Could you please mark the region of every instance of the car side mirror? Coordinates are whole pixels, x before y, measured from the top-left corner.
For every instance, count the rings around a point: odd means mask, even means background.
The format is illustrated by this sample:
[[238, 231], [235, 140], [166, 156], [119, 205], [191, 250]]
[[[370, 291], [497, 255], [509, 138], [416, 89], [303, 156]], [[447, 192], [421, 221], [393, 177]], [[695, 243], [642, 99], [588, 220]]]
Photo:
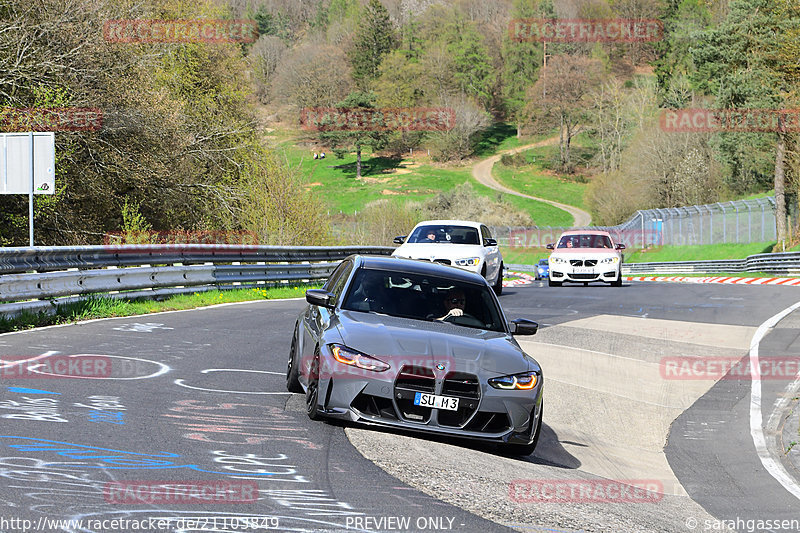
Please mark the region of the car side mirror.
[[404, 244], [406, 237], [407, 236], [398, 236], [393, 239], [393, 243], [400, 245]]
[[555, 248], [555, 244], [551, 243], [546, 245], [546, 249], [550, 250], [554, 250]]
[[538, 329], [538, 323], [534, 321], [526, 319], [520, 318], [521, 319], [516, 319], [511, 322], [512, 326], [512, 335], [533, 335], [537, 333]]
[[626, 249], [626, 245], [621, 243], [615, 245], [615, 249], [620, 250]]
[[333, 294], [327, 291], [320, 289], [310, 289], [306, 291], [306, 300], [309, 304], [317, 306], [329, 308], [333, 308], [331, 301]]
[[484, 240], [484, 246], [486, 247], [497, 246], [497, 241], [494, 239], [489, 238]]

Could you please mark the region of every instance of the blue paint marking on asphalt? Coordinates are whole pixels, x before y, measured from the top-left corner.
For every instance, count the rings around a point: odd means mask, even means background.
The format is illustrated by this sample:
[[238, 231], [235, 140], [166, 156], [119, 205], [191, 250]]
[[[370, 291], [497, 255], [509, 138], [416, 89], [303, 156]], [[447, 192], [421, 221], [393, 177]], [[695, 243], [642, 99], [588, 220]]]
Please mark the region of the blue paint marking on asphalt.
[[54, 392], [37, 389], [17, 387], [10, 387], [7, 389], [11, 392], [30, 394], [46, 394], [61, 395], [61, 393]]
[[[180, 458], [179, 454], [168, 452], [160, 452], [156, 454], [148, 454], [96, 447], [51, 440], [16, 436], [0, 436], [0, 441], [9, 447], [24, 452], [52, 452], [59, 456], [84, 460], [77, 463], [63, 462], [54, 462], [48, 463], [68, 468], [87, 468], [125, 470], [144, 469], [142, 470], [187, 468], [195, 471], [235, 477], [246, 476], [271, 476], [275, 473], [253, 473], [239, 474], [227, 472], [204, 470], [193, 464], [176, 464], [171, 461], [166, 461], [149, 458]], [[100, 464], [96, 465], [86, 464], [85, 460], [98, 460]], [[96, 455], [96, 452], [113, 452], [114, 455]], [[18, 444], [10, 444], [8, 441], [20, 440], [26, 442]]]
[[100, 410], [89, 413], [89, 422], [101, 423], [105, 422], [115, 424], [124, 425], [125, 423], [123, 419], [124, 417], [124, 412], [106, 411]]

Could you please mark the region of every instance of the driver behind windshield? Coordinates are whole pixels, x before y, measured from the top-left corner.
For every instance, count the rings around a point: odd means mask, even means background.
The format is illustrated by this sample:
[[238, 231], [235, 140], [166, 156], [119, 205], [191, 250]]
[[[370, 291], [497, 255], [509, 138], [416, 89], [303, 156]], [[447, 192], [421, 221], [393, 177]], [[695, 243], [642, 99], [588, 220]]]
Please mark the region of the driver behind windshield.
[[462, 289], [458, 288], [453, 288], [445, 293], [443, 304], [447, 314], [437, 319], [438, 320], [445, 320], [450, 317], [463, 316], [466, 303], [465, 295]]

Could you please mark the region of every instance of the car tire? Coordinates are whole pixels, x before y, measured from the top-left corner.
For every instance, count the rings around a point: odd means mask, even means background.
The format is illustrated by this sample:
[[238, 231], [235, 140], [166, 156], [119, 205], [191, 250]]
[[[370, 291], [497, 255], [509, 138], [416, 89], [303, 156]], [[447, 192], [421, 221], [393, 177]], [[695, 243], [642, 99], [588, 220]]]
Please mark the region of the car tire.
[[496, 295], [499, 296], [502, 294], [503, 288], [503, 273], [504, 267], [503, 263], [501, 263], [497, 277], [494, 286], [492, 287]]
[[534, 438], [531, 443], [526, 445], [512, 444], [505, 444], [503, 447], [504, 452], [509, 455], [520, 456], [528, 456], [532, 454], [537, 446], [541, 430], [543, 415], [543, 402], [540, 411], [540, 415], [536, 426]]
[[311, 420], [320, 420], [321, 416], [319, 408], [319, 374], [320, 356], [317, 350], [311, 364], [309, 372], [308, 383], [306, 390], [306, 402], [307, 414]]
[[611, 285], [615, 287], [621, 287], [622, 285], [622, 277], [621, 268], [618, 272], [618, 276], [617, 279], [611, 282]]
[[296, 352], [297, 352], [297, 334], [295, 330], [292, 340], [287, 367], [286, 386], [288, 391], [294, 393], [302, 393], [303, 391], [302, 387], [299, 381], [299, 371]]
[[550, 278], [548, 278], [548, 285], [551, 287], [558, 287], [562, 286], [562, 282], [558, 282], [554, 281]]

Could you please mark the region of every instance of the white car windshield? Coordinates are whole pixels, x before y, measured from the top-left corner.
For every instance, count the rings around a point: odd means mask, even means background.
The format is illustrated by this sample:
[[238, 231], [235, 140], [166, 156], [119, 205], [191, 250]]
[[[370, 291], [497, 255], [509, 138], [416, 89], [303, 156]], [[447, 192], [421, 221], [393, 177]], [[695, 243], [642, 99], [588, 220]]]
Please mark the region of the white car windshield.
[[480, 244], [478, 231], [475, 227], [443, 225], [427, 225], [417, 227], [407, 239], [407, 243], [440, 243], [459, 244], [476, 245]]
[[607, 235], [587, 234], [575, 234], [562, 236], [556, 248], [562, 249], [569, 248], [612, 248], [612, 244], [610, 239]]

